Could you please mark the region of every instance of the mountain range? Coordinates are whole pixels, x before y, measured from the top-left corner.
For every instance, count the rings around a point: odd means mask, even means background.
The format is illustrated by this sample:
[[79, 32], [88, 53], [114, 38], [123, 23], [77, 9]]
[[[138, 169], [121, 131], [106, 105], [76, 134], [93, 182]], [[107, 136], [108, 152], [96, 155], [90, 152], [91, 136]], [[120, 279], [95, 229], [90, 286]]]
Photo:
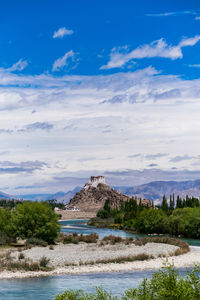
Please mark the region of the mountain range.
[[82, 189], [82, 188], [78, 186], [74, 188], [74, 189], [67, 192], [58, 192], [53, 194], [47, 193], [33, 194], [17, 195], [14, 197], [26, 200], [37, 201], [43, 201], [47, 200], [56, 199], [58, 202], [62, 202], [66, 204], [69, 203], [70, 199], [73, 198], [74, 195]]
[[[180, 195], [182, 197], [189, 196], [200, 197], [200, 178], [199, 180], [181, 181], [154, 181], [149, 183], [136, 186], [113, 186], [114, 189], [123, 194], [129, 196], [135, 196], [152, 200], [157, 201], [157, 202], [161, 200], [164, 194], [169, 198], [170, 194]], [[57, 199], [57, 201], [66, 203], [67, 204], [71, 198], [83, 188], [76, 186], [73, 190], [66, 192], [60, 192], [53, 194], [35, 194], [17, 195], [13, 196], [5, 193], [0, 192], [0, 198], [8, 199], [17, 198], [22, 198], [25, 200], [36, 200], [40, 201], [42, 200]]]
[[164, 193], [168, 200], [170, 196], [170, 195], [174, 194], [176, 196], [178, 195], [182, 197], [186, 197], [186, 195], [191, 196], [198, 197], [199, 199], [200, 195], [200, 180], [197, 180], [193, 181], [183, 181], [179, 182], [175, 181], [155, 181], [145, 184], [133, 187], [115, 187], [118, 191], [127, 195], [131, 196], [135, 196], [155, 201], [159, 201], [163, 198]]

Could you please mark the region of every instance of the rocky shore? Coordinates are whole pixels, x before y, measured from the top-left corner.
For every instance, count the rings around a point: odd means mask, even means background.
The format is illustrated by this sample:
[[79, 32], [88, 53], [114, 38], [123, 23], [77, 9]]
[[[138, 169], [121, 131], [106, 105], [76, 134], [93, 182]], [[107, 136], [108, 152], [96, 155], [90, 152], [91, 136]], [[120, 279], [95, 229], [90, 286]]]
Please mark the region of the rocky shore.
[[[50, 265], [55, 267], [50, 271], [29, 271], [25, 272], [19, 271], [14, 272], [4, 271], [0, 273], [0, 279], [48, 276], [63, 274], [93, 273], [104, 272], [116, 272], [137, 270], [160, 269], [167, 257], [169, 263], [173, 263], [178, 268], [193, 266], [195, 264], [200, 264], [200, 247], [190, 247], [191, 251], [185, 254], [178, 256], [169, 256], [175, 251], [177, 247], [172, 245], [149, 243], [144, 246], [136, 246], [132, 244], [128, 245], [123, 244], [98, 246], [94, 244], [89, 244], [81, 243], [77, 245], [60, 245], [54, 246], [54, 250], [48, 249], [50, 248], [36, 247], [23, 251], [25, 257], [35, 261], [39, 260], [43, 256], [47, 257], [50, 261]], [[107, 262], [98, 264], [99, 258], [107, 260], [123, 256], [131, 256], [145, 253], [154, 257], [153, 259], [149, 259], [142, 261], [132, 261], [120, 263], [115, 263]], [[17, 251], [12, 252], [12, 257], [17, 259], [19, 252]]]

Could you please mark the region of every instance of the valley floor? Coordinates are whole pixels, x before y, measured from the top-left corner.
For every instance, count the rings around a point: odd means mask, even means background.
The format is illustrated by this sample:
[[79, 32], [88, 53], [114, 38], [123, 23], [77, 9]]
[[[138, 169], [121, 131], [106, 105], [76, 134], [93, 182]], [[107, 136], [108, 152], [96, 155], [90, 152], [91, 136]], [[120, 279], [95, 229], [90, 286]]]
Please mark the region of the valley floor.
[[[126, 245], [125, 244], [107, 245], [102, 246], [94, 244], [81, 243], [77, 245], [71, 244], [54, 246], [54, 250], [52, 250], [47, 247], [36, 247], [23, 251], [25, 257], [35, 261], [39, 260], [43, 255], [50, 259], [50, 265], [54, 267], [54, 269], [50, 271], [26, 271], [28, 272], [18, 271], [14, 272], [8, 271], [2, 271], [0, 274], [0, 279], [13, 278], [40, 277], [38, 276], [50, 276], [62, 274], [95, 273], [102, 272], [116, 272], [138, 270], [160, 269], [166, 261], [166, 258], [160, 257], [161, 255], [168, 256], [168, 262], [179, 268], [193, 266], [195, 264], [200, 265], [200, 247], [190, 246], [191, 251], [185, 254], [178, 256], [170, 256], [177, 248], [176, 246], [154, 243], [149, 243], [144, 246], [136, 246], [132, 244]], [[110, 259], [137, 255], [146, 253], [156, 258], [141, 261], [137, 261], [118, 263], [112, 263], [108, 261]], [[19, 251], [13, 251], [11, 255], [14, 258], [18, 259]], [[104, 263], [99, 263], [99, 260], [105, 259]]]

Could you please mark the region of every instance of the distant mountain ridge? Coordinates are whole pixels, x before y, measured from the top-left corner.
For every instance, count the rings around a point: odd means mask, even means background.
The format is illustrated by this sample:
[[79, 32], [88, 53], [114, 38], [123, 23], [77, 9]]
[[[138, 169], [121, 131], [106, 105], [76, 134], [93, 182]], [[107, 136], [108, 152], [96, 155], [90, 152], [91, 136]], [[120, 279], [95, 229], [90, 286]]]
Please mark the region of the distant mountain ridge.
[[[189, 196], [200, 197], [200, 179], [196, 180], [182, 181], [155, 181], [140, 185], [136, 186], [111, 186], [120, 193], [129, 196], [135, 196], [155, 201], [160, 201], [165, 193], [167, 198], [169, 198], [170, 194], [175, 194], [175, 196], [179, 195], [182, 197]], [[62, 202], [68, 204], [71, 198], [72, 199], [82, 188], [78, 186], [72, 190], [67, 192], [60, 192], [52, 194], [37, 194], [17, 195], [13, 196], [2, 192], [0, 192], [0, 199], [17, 199], [32, 200], [32, 201], [36, 200], [40, 201], [42, 200], [57, 199], [57, 201]]]
[[16, 199], [16, 197], [3, 192], [0, 192], [0, 199], [8, 199], [8, 200], [12, 199]]
[[52, 194], [48, 193], [32, 194], [18, 195], [15, 197], [20, 198], [25, 200], [38, 201], [43, 201], [48, 200], [55, 199], [59, 202], [64, 202], [62, 203], [68, 204], [71, 198], [73, 198], [74, 195], [81, 190], [81, 187], [78, 186], [73, 189], [73, 190], [66, 192], [59, 192]]
[[175, 196], [180, 195], [178, 196], [184, 197], [187, 195], [189, 196], [200, 197], [200, 180], [195, 180], [193, 181], [183, 181], [179, 182], [175, 181], [155, 181], [137, 186], [133, 187], [124, 187], [126, 186], [119, 187], [115, 187], [116, 190], [129, 196], [135, 196], [152, 200], [161, 200], [164, 194], [169, 200], [170, 194], [174, 194]]

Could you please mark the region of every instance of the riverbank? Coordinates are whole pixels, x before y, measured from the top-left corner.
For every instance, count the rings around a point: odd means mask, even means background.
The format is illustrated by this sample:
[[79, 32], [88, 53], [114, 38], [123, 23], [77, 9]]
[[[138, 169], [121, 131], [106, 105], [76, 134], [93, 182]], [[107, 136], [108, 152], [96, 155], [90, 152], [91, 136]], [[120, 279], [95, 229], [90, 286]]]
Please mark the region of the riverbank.
[[[54, 269], [49, 271], [17, 271], [13, 272], [9, 271], [2, 271], [0, 274], [0, 279], [37, 277], [44, 276], [49, 276], [65, 274], [98, 273], [103, 272], [118, 272], [138, 270], [140, 271], [145, 270], [150, 270], [159, 269], [163, 266], [163, 262], [166, 260], [163, 256], [168, 257], [168, 262], [173, 263], [176, 268], [180, 268], [193, 266], [195, 264], [200, 265], [200, 247], [190, 247], [191, 251], [185, 254], [178, 256], [170, 256], [178, 247], [171, 245], [153, 243], [149, 243], [144, 246], [136, 246], [132, 244], [128, 245], [123, 244], [98, 246], [94, 244], [89, 244], [81, 243], [77, 245], [60, 245], [54, 246], [54, 250], [42, 247], [35, 247], [31, 249], [24, 250], [23, 253], [27, 259], [35, 261], [39, 260], [43, 256], [47, 257], [50, 261], [50, 265], [55, 267]], [[133, 255], [137, 256], [145, 253], [156, 258], [140, 261], [140, 260], [117, 263], [109, 262], [109, 259], [118, 258]], [[18, 257], [20, 251], [14, 251], [11, 255], [16, 258]], [[104, 259], [104, 263], [98, 263], [99, 258]]]
[[61, 210], [57, 210], [56, 213], [60, 215], [61, 215], [61, 221], [68, 220], [76, 220], [85, 219], [87, 220], [95, 217], [96, 215], [96, 213], [92, 212], [76, 211]]

